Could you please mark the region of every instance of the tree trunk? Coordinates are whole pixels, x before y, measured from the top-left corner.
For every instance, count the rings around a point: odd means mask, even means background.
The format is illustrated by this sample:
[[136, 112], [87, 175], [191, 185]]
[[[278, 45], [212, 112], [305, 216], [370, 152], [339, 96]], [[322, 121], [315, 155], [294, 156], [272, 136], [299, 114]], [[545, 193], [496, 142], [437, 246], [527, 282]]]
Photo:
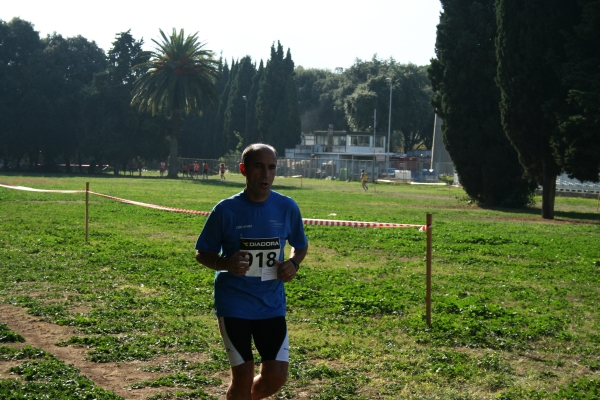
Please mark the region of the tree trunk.
[[542, 219], [554, 219], [554, 209], [555, 199], [556, 181], [557, 175], [544, 171], [543, 181], [542, 186]]
[[65, 172], [67, 173], [71, 173], [72, 171], [70, 160], [70, 158], [64, 155], [63, 154], [63, 158], [65, 161]]
[[178, 139], [181, 123], [181, 111], [177, 108], [173, 108], [171, 115], [171, 143], [169, 160], [168, 165], [168, 178], [174, 179], [178, 178]]
[[[79, 173], [83, 173], [82, 160], [80, 153], [78, 151], [78, 157], [79, 169]], [[90, 163], [91, 165], [91, 160]]]

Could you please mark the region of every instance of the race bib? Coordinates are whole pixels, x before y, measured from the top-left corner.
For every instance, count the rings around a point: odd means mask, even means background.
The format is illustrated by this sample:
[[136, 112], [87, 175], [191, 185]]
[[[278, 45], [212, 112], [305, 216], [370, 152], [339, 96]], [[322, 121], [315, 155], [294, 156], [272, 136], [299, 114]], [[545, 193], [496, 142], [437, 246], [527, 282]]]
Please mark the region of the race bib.
[[280, 238], [240, 238], [240, 251], [244, 251], [248, 252], [249, 262], [249, 269], [245, 276], [260, 277], [263, 281], [276, 279], [278, 268], [274, 261], [279, 261], [281, 251]]

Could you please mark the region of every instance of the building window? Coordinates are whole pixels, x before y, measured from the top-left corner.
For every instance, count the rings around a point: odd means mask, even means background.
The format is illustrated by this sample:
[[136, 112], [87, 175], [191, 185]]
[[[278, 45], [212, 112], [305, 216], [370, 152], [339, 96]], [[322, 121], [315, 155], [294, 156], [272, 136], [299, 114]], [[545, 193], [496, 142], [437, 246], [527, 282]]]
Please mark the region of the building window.
[[334, 136], [333, 139], [333, 145], [336, 146], [345, 146], [346, 144], [346, 136]]
[[351, 136], [350, 139], [351, 146], [369, 147], [370, 145], [370, 136]]
[[304, 138], [304, 144], [307, 145], [313, 145], [315, 144], [314, 135], [305, 135]]

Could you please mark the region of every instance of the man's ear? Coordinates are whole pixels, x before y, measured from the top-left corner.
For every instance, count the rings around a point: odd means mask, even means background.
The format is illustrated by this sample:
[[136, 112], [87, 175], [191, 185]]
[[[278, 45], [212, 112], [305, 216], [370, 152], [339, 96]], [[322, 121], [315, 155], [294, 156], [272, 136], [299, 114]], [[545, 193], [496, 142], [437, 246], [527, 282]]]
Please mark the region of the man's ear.
[[239, 166], [240, 171], [243, 176], [246, 176], [245, 165], [246, 164], [240, 163]]

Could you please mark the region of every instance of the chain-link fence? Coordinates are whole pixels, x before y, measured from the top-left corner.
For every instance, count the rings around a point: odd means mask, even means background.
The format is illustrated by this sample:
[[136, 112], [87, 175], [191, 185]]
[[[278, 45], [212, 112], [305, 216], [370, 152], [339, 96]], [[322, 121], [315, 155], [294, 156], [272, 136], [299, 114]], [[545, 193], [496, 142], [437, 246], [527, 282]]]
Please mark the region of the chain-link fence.
[[[314, 157], [310, 159], [302, 159], [280, 158], [277, 162], [277, 176], [301, 176], [305, 178], [351, 181], [358, 181], [363, 170], [368, 174], [369, 181], [380, 180], [385, 180], [409, 182], [446, 182], [454, 176], [453, 164], [449, 163], [437, 163], [431, 168], [431, 163], [428, 159], [422, 160], [417, 159], [402, 161], [394, 160], [386, 161], [350, 159], [342, 160], [330, 157]], [[239, 173], [240, 155], [235, 156], [228, 156], [217, 159], [178, 158], [178, 172], [183, 173], [183, 166], [186, 165], [186, 171], [189, 176], [190, 165], [199, 164], [199, 175], [202, 175], [202, 165], [207, 162], [209, 170], [209, 176], [218, 175], [220, 164], [224, 163], [227, 172]], [[157, 169], [159, 163], [155, 163]]]

